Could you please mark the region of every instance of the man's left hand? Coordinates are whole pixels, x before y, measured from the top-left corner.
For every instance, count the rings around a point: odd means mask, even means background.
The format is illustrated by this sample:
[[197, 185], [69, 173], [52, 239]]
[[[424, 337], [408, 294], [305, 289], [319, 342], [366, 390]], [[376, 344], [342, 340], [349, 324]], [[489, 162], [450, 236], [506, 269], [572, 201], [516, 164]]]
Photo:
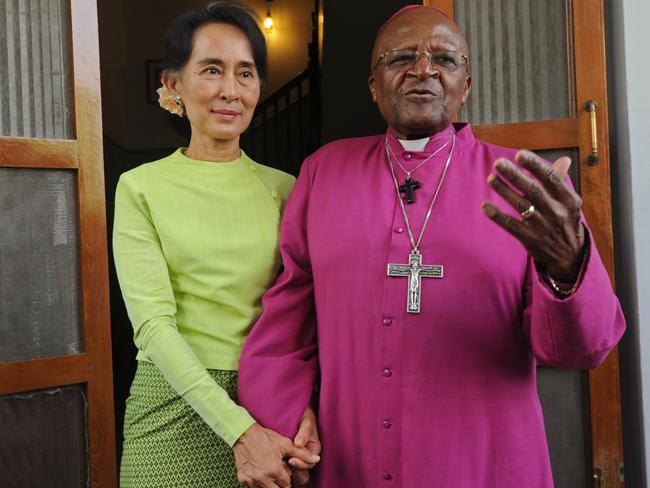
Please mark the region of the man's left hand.
[[[488, 177], [488, 184], [512, 206], [523, 217], [519, 219], [503, 212], [490, 201], [483, 202], [481, 209], [485, 215], [519, 240], [531, 256], [553, 279], [565, 283], [574, 283], [578, 278], [585, 246], [585, 230], [580, 220], [581, 198], [565, 181], [571, 162], [569, 157], [560, 157], [550, 166], [534, 153], [523, 150], [516, 154], [514, 163], [504, 158], [497, 160], [494, 165], [495, 172]], [[520, 168], [526, 169], [534, 178], [523, 173]]]
[[[298, 432], [294, 440], [295, 447], [305, 447], [313, 454], [320, 455], [321, 449], [321, 445], [318, 433], [316, 416], [312, 408], [308, 406], [301, 419]], [[297, 458], [292, 458], [287, 462], [293, 467], [293, 474], [292, 481], [294, 487], [303, 487], [307, 485], [309, 481], [309, 471], [314, 465], [310, 465]]]

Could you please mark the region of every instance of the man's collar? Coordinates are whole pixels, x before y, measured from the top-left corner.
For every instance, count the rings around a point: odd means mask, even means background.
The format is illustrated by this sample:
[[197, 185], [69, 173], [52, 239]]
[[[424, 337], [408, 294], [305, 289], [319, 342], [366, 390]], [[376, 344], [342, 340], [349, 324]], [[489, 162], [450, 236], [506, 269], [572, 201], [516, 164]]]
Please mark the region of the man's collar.
[[393, 151], [396, 155], [402, 155], [407, 152], [411, 153], [414, 157], [419, 159], [426, 157], [438, 148], [449, 138], [449, 130], [455, 130], [457, 137], [457, 144], [463, 144], [470, 143], [475, 140], [471, 125], [466, 122], [456, 122], [451, 124], [448, 128], [429, 137], [425, 147], [422, 151], [413, 151], [402, 146], [400, 140], [395, 136], [390, 128], [386, 131], [386, 138]]
[[401, 156], [406, 153], [410, 153], [411, 157], [418, 159], [424, 158], [436, 150], [448, 140], [450, 136], [450, 131], [455, 130], [451, 124], [445, 129], [427, 138], [423, 138], [418, 140], [401, 140], [396, 137], [390, 128], [387, 131], [387, 139], [390, 146], [394, 153]]
[[412, 152], [421, 152], [425, 150], [426, 146], [430, 139], [430, 137], [420, 139], [412, 140], [398, 139], [404, 150]]

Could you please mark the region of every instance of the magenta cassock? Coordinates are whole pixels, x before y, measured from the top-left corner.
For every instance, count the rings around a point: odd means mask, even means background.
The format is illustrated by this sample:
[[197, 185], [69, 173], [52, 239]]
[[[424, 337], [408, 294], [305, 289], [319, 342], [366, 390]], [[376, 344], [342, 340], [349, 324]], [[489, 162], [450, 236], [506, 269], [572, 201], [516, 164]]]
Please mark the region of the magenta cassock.
[[[515, 151], [475, 140], [469, 125], [456, 125], [457, 137], [451, 163], [420, 247], [424, 264], [444, 265], [444, 279], [422, 279], [421, 314], [406, 313], [407, 278], [387, 277], [387, 263], [407, 263], [411, 248], [386, 159], [385, 139], [406, 169], [412, 168], [448, 140], [451, 131], [443, 131], [431, 139], [423, 152], [406, 152], [392, 134], [329, 143], [306, 160], [284, 214], [281, 230], [281, 252], [285, 270], [263, 298], [264, 312], [252, 330], [242, 354], [239, 381], [240, 401], [261, 424], [292, 438], [315, 385], [319, 385], [318, 412], [323, 458], [313, 475], [315, 487], [546, 488], [553, 486], [541, 409], [536, 387], [536, 363], [563, 368], [591, 368], [597, 366], [621, 337], [626, 324], [597, 250], [590, 239], [585, 270], [576, 294], [561, 301], [546, 286], [520, 243], [481, 214], [480, 203], [489, 198], [505, 209], [508, 205], [485, 184], [495, 158], [514, 158]], [[413, 205], [406, 205], [416, 238], [448, 154], [444, 149], [412, 175], [423, 184]]]

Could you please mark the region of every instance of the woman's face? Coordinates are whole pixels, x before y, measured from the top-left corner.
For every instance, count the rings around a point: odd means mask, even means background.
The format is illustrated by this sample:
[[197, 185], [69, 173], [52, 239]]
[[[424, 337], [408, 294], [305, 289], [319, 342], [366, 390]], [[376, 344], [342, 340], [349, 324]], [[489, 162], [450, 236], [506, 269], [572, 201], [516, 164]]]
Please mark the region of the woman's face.
[[212, 23], [203, 26], [195, 32], [192, 53], [179, 78], [170, 80], [172, 90], [181, 96], [192, 130], [192, 138], [228, 141], [239, 137], [250, 124], [260, 93], [260, 80], [254, 61], [251, 45], [245, 34], [237, 27], [222, 23]]

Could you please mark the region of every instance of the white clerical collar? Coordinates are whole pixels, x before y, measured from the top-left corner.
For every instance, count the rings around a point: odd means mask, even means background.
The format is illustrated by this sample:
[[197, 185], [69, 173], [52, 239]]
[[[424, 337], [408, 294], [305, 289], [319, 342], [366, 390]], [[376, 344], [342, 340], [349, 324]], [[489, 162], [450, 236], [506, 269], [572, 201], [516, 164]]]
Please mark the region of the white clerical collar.
[[412, 152], [420, 152], [424, 151], [426, 146], [430, 139], [429, 137], [415, 140], [406, 140], [398, 139], [404, 150]]

